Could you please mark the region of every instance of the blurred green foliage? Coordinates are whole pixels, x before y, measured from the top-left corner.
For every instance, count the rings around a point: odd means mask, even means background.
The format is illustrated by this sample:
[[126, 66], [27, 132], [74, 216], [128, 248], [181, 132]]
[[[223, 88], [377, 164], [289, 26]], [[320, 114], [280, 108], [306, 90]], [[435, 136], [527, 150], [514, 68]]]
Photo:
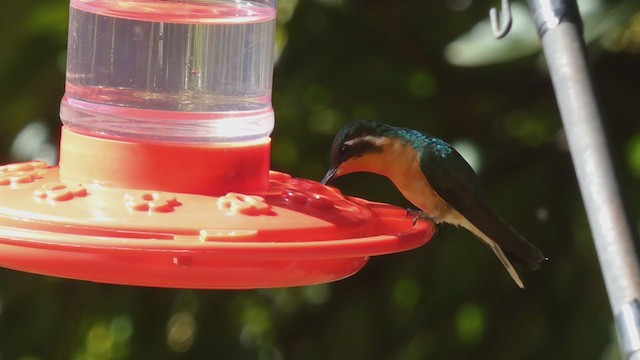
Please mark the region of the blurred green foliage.
[[[485, 17], [492, 2], [465, 0], [418, 1], [346, 0], [280, 0], [273, 102], [276, 110], [272, 168], [316, 180], [326, 171], [332, 135], [345, 123], [360, 118], [378, 118], [393, 124], [417, 128], [455, 143], [476, 167], [497, 210], [550, 257], [539, 271], [524, 274], [528, 290], [522, 291], [513, 284], [491, 252], [467, 232], [443, 226], [430, 244], [411, 252], [375, 258], [359, 274], [339, 282], [308, 287], [246, 291], [204, 291], [143, 288], [96, 284], [0, 270], [0, 359], [356, 359], [619, 359], [610, 311], [555, 102], [534, 31], [525, 11], [517, 10], [513, 35], [499, 42], [492, 39]], [[11, 162], [8, 149], [21, 128], [38, 119], [58, 133], [58, 105], [63, 93], [67, 3], [63, 0], [3, 0], [0, 7], [0, 161]], [[624, 194], [633, 215], [640, 212], [640, 5], [636, 0], [604, 1], [582, 0], [588, 46]], [[353, 174], [334, 183], [350, 195], [410, 206], [387, 180], [373, 175]]]

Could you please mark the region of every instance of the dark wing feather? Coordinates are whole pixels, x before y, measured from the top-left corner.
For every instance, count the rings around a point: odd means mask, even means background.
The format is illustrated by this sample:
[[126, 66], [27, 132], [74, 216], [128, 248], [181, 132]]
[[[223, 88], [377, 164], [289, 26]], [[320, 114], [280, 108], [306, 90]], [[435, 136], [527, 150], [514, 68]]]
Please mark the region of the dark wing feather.
[[435, 141], [440, 146], [445, 146], [449, 148], [429, 147], [430, 150], [421, 155], [421, 167], [430, 184], [437, 194], [450, 206], [456, 210], [488, 237], [498, 244], [510, 260], [515, 260], [532, 269], [539, 269], [539, 263], [544, 260], [543, 254], [496, 214], [481, 198], [478, 193], [478, 183], [476, 174], [462, 156], [447, 144], [440, 140], [432, 138], [428, 141]]

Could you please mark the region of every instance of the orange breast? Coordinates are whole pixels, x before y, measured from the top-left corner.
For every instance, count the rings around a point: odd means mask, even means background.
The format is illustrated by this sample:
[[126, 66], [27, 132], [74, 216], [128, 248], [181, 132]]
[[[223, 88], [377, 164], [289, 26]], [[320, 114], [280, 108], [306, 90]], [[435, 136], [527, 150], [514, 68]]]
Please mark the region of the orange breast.
[[370, 172], [388, 177], [409, 201], [437, 221], [446, 215], [451, 208], [437, 195], [420, 169], [420, 155], [412, 146], [399, 142], [387, 140], [383, 145], [384, 151], [380, 153], [375, 153], [349, 160], [342, 165], [338, 174], [342, 175], [353, 172]]

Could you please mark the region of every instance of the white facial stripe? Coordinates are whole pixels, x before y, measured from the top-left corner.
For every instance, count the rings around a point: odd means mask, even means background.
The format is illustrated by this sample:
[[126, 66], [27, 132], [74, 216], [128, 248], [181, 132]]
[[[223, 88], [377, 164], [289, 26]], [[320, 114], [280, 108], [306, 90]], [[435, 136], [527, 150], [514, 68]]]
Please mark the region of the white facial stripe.
[[378, 137], [367, 135], [368, 136], [359, 137], [345, 142], [345, 145], [349, 145], [350, 146], [360, 142], [366, 142], [373, 143], [374, 145], [382, 147], [388, 144], [389, 144], [390, 140], [389, 138]]

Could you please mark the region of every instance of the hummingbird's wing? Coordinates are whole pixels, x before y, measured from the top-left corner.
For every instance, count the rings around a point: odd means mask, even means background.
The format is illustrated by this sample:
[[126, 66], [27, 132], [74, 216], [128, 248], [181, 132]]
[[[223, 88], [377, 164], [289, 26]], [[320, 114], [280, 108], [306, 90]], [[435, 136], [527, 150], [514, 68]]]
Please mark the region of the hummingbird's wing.
[[[426, 151], [422, 154], [420, 165], [422, 170], [434, 191], [451, 207], [459, 213], [482, 234], [478, 234], [496, 253], [507, 269], [512, 273], [512, 267], [505, 263], [504, 254], [509, 258], [524, 264], [531, 269], [539, 269], [539, 263], [545, 259], [542, 253], [496, 214], [484, 201], [479, 195], [477, 176], [468, 163], [452, 148], [447, 144], [449, 148], [444, 152], [441, 148], [436, 151]], [[495, 249], [496, 244], [500, 249]]]

